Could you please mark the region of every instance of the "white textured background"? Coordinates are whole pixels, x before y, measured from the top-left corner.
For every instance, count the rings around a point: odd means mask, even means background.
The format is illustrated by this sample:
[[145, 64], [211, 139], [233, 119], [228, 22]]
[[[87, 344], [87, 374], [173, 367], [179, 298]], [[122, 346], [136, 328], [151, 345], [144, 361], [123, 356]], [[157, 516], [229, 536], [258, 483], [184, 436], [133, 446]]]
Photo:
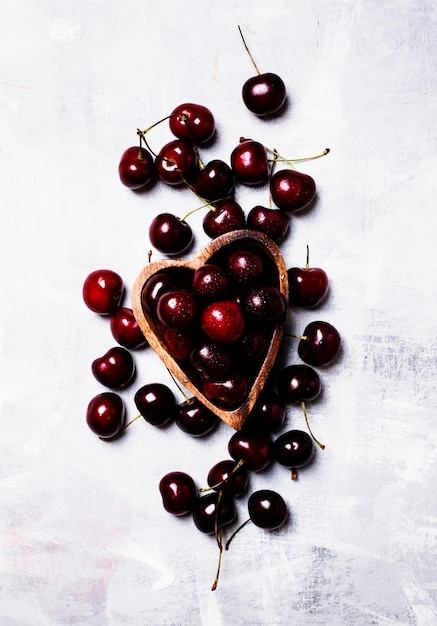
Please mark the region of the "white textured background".
[[[2, 0], [0, 29], [1, 377], [0, 494], [0, 622], [2, 626], [106, 625], [165, 626], [319, 626], [429, 626], [437, 623], [436, 297], [437, 293], [435, 234], [437, 147], [437, 4], [435, 0], [281, 0], [223, 1], [89, 0]], [[210, 438], [195, 440], [173, 427], [160, 431], [138, 420], [119, 442], [104, 445], [85, 425], [85, 409], [91, 397], [103, 390], [91, 375], [90, 362], [114, 343], [107, 322], [88, 311], [81, 300], [82, 281], [92, 270], [107, 266], [123, 275], [128, 291], [147, 258], [149, 220], [164, 209], [180, 213], [194, 206], [191, 193], [158, 186], [148, 194], [134, 194], [120, 184], [116, 168], [123, 149], [136, 143], [136, 127], [145, 128], [185, 100], [208, 105], [217, 119], [218, 139], [205, 156], [227, 158], [241, 135], [253, 137], [289, 156], [305, 156], [330, 146], [330, 156], [301, 166], [316, 179], [320, 200], [311, 212], [293, 219], [291, 234], [281, 248], [288, 265], [302, 265], [308, 243], [313, 265], [323, 266], [331, 278], [331, 296], [320, 311], [295, 315], [296, 330], [317, 316], [338, 326], [345, 344], [340, 362], [322, 372], [325, 393], [309, 408], [313, 428], [327, 447], [294, 484], [285, 469], [275, 466], [251, 478], [251, 489], [267, 487], [279, 490], [289, 505], [293, 521], [273, 535], [248, 525], [225, 556], [218, 590], [210, 592], [218, 553], [213, 539], [198, 532], [189, 519], [173, 519], [162, 508], [156, 484], [165, 472], [181, 468], [203, 486], [210, 466], [226, 456], [230, 429], [223, 424]], [[282, 117], [268, 123], [252, 117], [241, 104], [240, 88], [254, 71], [240, 41], [236, 24], [240, 24], [261, 70], [278, 72], [287, 84], [291, 105]], [[131, 418], [136, 414], [132, 394], [141, 383], [170, 379], [150, 350], [136, 353], [138, 380], [123, 395]], [[265, 190], [240, 190], [237, 197], [245, 209], [268, 200]], [[171, 138], [164, 124], [149, 139], [156, 147]], [[303, 427], [300, 409], [291, 407], [286, 426]], [[191, 222], [197, 233], [196, 249], [206, 242], [197, 215]], [[244, 498], [239, 504], [240, 520], [246, 517]], [[286, 362], [297, 360], [292, 343]]]

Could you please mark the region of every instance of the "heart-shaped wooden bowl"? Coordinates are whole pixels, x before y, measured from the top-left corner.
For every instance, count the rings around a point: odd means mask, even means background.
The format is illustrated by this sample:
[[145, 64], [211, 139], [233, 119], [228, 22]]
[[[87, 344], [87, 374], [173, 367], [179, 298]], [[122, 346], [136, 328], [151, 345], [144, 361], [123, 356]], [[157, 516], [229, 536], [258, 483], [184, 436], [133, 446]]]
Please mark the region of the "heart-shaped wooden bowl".
[[241, 428], [256, 402], [265, 384], [277, 356], [283, 335], [284, 320], [279, 321], [275, 326], [271, 335], [268, 351], [243, 403], [236, 408], [228, 410], [216, 405], [206, 398], [201, 389], [201, 382], [197, 373], [177, 362], [170, 353], [163, 339], [164, 329], [159, 321], [146, 313], [142, 305], [142, 290], [148, 279], [157, 272], [175, 270], [175, 274], [182, 269], [195, 270], [205, 264], [216, 254], [229, 247], [229, 251], [242, 248], [246, 245], [259, 250], [270, 260], [275, 268], [276, 277], [274, 281], [284, 297], [286, 303], [288, 303], [288, 279], [287, 270], [281, 253], [274, 241], [264, 234], [249, 230], [236, 230], [218, 237], [209, 243], [191, 259], [165, 259], [150, 263], [143, 268], [134, 283], [132, 293], [132, 307], [136, 320], [149, 344], [161, 359], [172, 375], [204, 405], [226, 423], [236, 430]]

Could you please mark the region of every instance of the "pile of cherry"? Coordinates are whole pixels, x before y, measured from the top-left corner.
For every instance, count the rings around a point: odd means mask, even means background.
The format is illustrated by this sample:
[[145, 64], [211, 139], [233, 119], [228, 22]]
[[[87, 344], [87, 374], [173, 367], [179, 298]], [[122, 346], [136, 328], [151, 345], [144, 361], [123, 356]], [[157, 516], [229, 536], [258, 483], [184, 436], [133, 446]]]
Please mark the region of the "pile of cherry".
[[[309, 251], [304, 266], [288, 268], [288, 299], [280, 291], [272, 260], [257, 246], [236, 243], [233, 248], [212, 256], [203, 266], [191, 271], [158, 271], [146, 281], [140, 298], [143, 310], [160, 330], [167, 350], [197, 381], [205, 397], [225, 410], [233, 410], [245, 401], [268, 349], [275, 324], [283, 323], [290, 306], [312, 309], [322, 304], [330, 287], [324, 269], [309, 266]], [[299, 362], [272, 372], [244, 424], [228, 440], [228, 457], [212, 465], [206, 480], [208, 487], [198, 488], [187, 473], [174, 470], [160, 479], [159, 488], [165, 510], [176, 516], [191, 514], [196, 528], [215, 537], [219, 548], [219, 563], [213, 589], [217, 586], [222, 554], [236, 533], [249, 521], [263, 529], [276, 530], [288, 519], [288, 510], [282, 495], [270, 489], [257, 490], [248, 496], [248, 517], [223, 544], [223, 531], [237, 519], [236, 499], [247, 491], [250, 472], [262, 472], [273, 460], [290, 469], [292, 478], [297, 479], [297, 471], [311, 462], [318, 447], [325, 448], [311, 433], [305, 405], [319, 396], [322, 388], [320, 376], [316, 369], [334, 363], [340, 348], [340, 334], [329, 322], [317, 320], [309, 323], [300, 335], [289, 338], [298, 343]], [[255, 140], [241, 138], [227, 162], [219, 159], [204, 163], [198, 148], [212, 143], [217, 130], [212, 112], [200, 104], [185, 103], [145, 130], [138, 130], [139, 145], [128, 148], [121, 157], [119, 168], [120, 181], [130, 189], [147, 189], [159, 183], [191, 189], [205, 212], [202, 229], [213, 240], [238, 230], [260, 233], [279, 244], [287, 236], [291, 215], [311, 206], [317, 192], [313, 178], [295, 169], [295, 163], [308, 159], [289, 160]], [[126, 423], [126, 406], [117, 391], [133, 383], [136, 368], [133, 352], [149, 345], [131, 308], [122, 305], [125, 289], [122, 277], [111, 269], [94, 270], [84, 281], [82, 294], [85, 304], [95, 313], [106, 316], [116, 345], [94, 360], [91, 367], [95, 379], [108, 389], [90, 400], [86, 415], [88, 427], [106, 442], [118, 438], [132, 422]], [[172, 422], [192, 437], [206, 436], [221, 420], [196, 397], [189, 397], [172, 374], [171, 379], [185, 398], [179, 404], [170, 386], [153, 381], [136, 390], [134, 401], [140, 417], [157, 428]], [[149, 228], [150, 243], [157, 251], [172, 257], [187, 253], [195, 238], [187, 218], [164, 212], [154, 217]], [[276, 74], [260, 73], [255, 64], [257, 74], [243, 85], [242, 96], [246, 107], [260, 118], [279, 113], [286, 100], [285, 84]], [[254, 206], [247, 215], [235, 197], [239, 185], [270, 187], [270, 206]], [[148, 132], [166, 120], [173, 137], [157, 154], [149, 147]], [[293, 429], [283, 432], [288, 404], [300, 403], [308, 430]]]

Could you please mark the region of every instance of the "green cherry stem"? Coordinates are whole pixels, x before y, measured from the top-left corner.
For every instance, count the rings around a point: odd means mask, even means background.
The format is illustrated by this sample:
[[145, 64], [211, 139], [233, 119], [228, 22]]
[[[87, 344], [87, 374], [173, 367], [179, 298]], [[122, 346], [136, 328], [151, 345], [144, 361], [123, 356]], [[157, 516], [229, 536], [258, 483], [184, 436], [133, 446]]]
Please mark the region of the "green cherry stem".
[[311, 429], [308, 418], [306, 408], [305, 402], [301, 400], [301, 405], [306, 423], [309, 433], [317, 445], [323, 450], [325, 449], [325, 445], [318, 440], [314, 435]]
[[257, 74], [260, 75], [261, 73], [249, 49], [247, 45], [241, 29], [239, 25], [238, 26], [239, 34], [240, 34], [243, 44], [245, 48], [254, 67]]
[[199, 489], [200, 492], [205, 492], [213, 490], [215, 490], [222, 485], [239, 469], [244, 465], [244, 460], [240, 459], [234, 467], [230, 474], [228, 478], [223, 480], [216, 484], [210, 487], [206, 487], [202, 488]]

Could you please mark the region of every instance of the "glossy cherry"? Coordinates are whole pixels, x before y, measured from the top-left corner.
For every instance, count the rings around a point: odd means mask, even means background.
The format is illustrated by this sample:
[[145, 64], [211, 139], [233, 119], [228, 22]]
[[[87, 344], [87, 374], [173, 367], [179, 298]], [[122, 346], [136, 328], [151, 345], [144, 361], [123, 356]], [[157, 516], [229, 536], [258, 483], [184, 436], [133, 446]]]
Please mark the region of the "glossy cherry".
[[236, 508], [233, 499], [225, 494], [220, 494], [214, 491], [208, 493], [199, 497], [196, 501], [193, 511], [193, 521], [198, 530], [207, 534], [214, 534], [220, 529], [232, 523], [236, 517]]
[[195, 341], [194, 336], [186, 332], [182, 332], [166, 328], [163, 336], [164, 342], [169, 352], [174, 359], [178, 361], [186, 361], [189, 359], [192, 352], [195, 347]]
[[142, 289], [141, 298], [142, 307], [145, 313], [151, 314], [155, 314], [156, 312], [157, 303], [161, 295], [169, 291], [176, 289], [179, 285], [173, 274], [169, 272], [157, 272], [148, 279]]
[[213, 263], [206, 263], [194, 271], [192, 282], [192, 288], [196, 295], [203, 299], [220, 299], [227, 295], [229, 288], [229, 277], [224, 268]]
[[122, 155], [119, 164], [118, 170], [120, 179], [123, 184], [131, 189], [139, 189], [150, 185], [156, 179], [156, 172], [153, 155], [147, 149], [138, 146], [134, 146], [127, 149]]
[[247, 487], [249, 479], [247, 470], [244, 466], [244, 464], [238, 463], [230, 459], [226, 459], [216, 463], [208, 472], [207, 481], [210, 488], [234, 497], [238, 497], [243, 494]]
[[182, 254], [190, 248], [194, 239], [193, 232], [190, 225], [185, 221], [170, 213], [160, 213], [152, 221], [149, 227], [149, 236], [151, 244], [159, 251], [170, 256]]
[[277, 530], [284, 524], [288, 516], [288, 512], [286, 504], [283, 498], [278, 492], [267, 489], [264, 489], [253, 492], [248, 499], [248, 508], [250, 519], [256, 526], [268, 530]]
[[135, 317], [131, 308], [127, 307], [118, 307], [110, 317], [110, 330], [115, 340], [122, 346], [129, 349], [141, 348], [147, 344], [147, 342]]
[[227, 260], [227, 266], [230, 276], [234, 283], [240, 287], [247, 287], [257, 282], [263, 276], [265, 267], [265, 260], [262, 255], [256, 251], [248, 249], [238, 249], [230, 254]]
[[298, 212], [308, 207], [313, 201], [316, 195], [316, 187], [314, 179], [310, 176], [292, 169], [282, 169], [273, 174], [270, 180], [270, 190], [273, 203], [279, 208], [285, 211], [293, 213]]
[[224, 378], [228, 372], [230, 368], [232, 360], [230, 352], [225, 345], [219, 343], [208, 341], [202, 341], [194, 347], [190, 354], [190, 361], [193, 366], [199, 373], [203, 379], [219, 380]]
[[223, 234], [237, 230], [246, 228], [246, 219], [245, 214], [241, 206], [232, 198], [228, 198], [214, 203], [211, 208], [206, 214], [203, 220], [203, 231], [212, 239], [213, 239]]
[[197, 146], [208, 142], [214, 137], [215, 131], [215, 120], [211, 111], [206, 107], [202, 105], [191, 103], [185, 103], [178, 106], [173, 110], [169, 120], [170, 129], [173, 134], [180, 139], [187, 138], [191, 139]]
[[217, 427], [219, 418], [195, 398], [191, 398], [179, 404], [175, 420], [176, 425], [184, 432], [194, 437], [202, 437], [210, 433]]
[[125, 405], [121, 397], [117, 394], [113, 392], [103, 392], [94, 397], [89, 403], [86, 412], [86, 420], [90, 429], [102, 439], [111, 439], [119, 435], [122, 430], [125, 423], [125, 418], [126, 412]]
[[146, 421], [155, 426], [162, 426], [175, 419], [177, 412], [177, 405], [175, 396], [169, 387], [161, 383], [150, 383], [143, 386], [135, 392], [134, 400], [136, 407]]
[[103, 269], [94, 271], [88, 275], [84, 282], [82, 292], [84, 302], [89, 309], [94, 312], [103, 315], [109, 315], [115, 311], [120, 305], [124, 292], [124, 284], [122, 279], [119, 274], [111, 270]]
[[295, 364], [284, 367], [278, 374], [276, 384], [277, 393], [283, 402], [288, 403], [312, 401], [318, 397], [321, 391], [321, 380], [319, 374], [310, 366], [303, 364]]
[[301, 359], [306, 363], [312, 366], [322, 366], [329, 365], [336, 358], [340, 348], [341, 342], [341, 338], [339, 333], [333, 325], [324, 321], [313, 321], [306, 326], [298, 345], [298, 353]]
[[281, 242], [288, 233], [290, 225], [290, 218], [288, 213], [280, 209], [274, 209], [265, 207], [260, 205], [256, 205], [249, 212], [247, 216], [247, 227], [252, 230], [264, 233], [276, 242]]
[[[282, 434], [273, 442], [273, 457], [278, 463], [293, 470], [299, 469], [309, 464], [313, 458], [315, 451], [314, 443], [312, 437], [304, 431], [295, 429]], [[293, 479], [297, 476], [292, 475]]]
[[198, 496], [198, 491], [192, 477], [184, 472], [178, 471], [174, 471], [168, 473], [162, 477], [159, 483], [159, 489], [162, 499], [163, 505], [166, 511], [175, 516], [182, 516], [192, 512], [196, 503]]
[[192, 176], [197, 167], [197, 154], [190, 140], [177, 139], [167, 143], [159, 152], [155, 160], [156, 171], [160, 180], [169, 185], [174, 186], [185, 184]]
[[272, 440], [270, 434], [263, 429], [248, 425], [243, 427], [232, 435], [228, 443], [228, 451], [231, 457], [236, 461], [242, 461], [248, 470], [258, 472], [264, 470], [270, 463], [272, 459]]
[[251, 139], [240, 138], [240, 142], [234, 149], [231, 154], [230, 161], [236, 182], [247, 185], [252, 186], [263, 184], [267, 182], [269, 177], [269, 165], [267, 151], [265, 147], [259, 142]]
[[194, 292], [188, 289], [181, 288], [164, 293], [160, 298], [157, 304], [156, 312], [159, 320], [166, 327], [176, 331], [183, 332], [187, 331], [193, 326], [197, 319], [198, 311], [198, 304]]
[[242, 306], [248, 318], [262, 322], [278, 321], [283, 317], [286, 311], [286, 303], [284, 297], [276, 286], [270, 285], [257, 285], [249, 288], [244, 294], [242, 298]]
[[191, 187], [199, 197], [207, 201], [213, 201], [225, 198], [232, 195], [234, 190], [234, 178], [233, 173], [229, 165], [220, 159], [214, 159], [203, 166], [191, 177], [190, 182]]
[[228, 410], [236, 409], [246, 398], [249, 392], [249, 383], [247, 377], [242, 373], [235, 372], [220, 380], [204, 380], [202, 387], [202, 391], [206, 398], [214, 404]]
[[111, 348], [103, 355], [95, 359], [92, 363], [91, 369], [94, 376], [101, 384], [114, 389], [125, 387], [133, 378], [135, 370], [135, 364], [132, 355], [126, 348], [120, 346], [116, 346]]
[[272, 390], [267, 388], [262, 391], [248, 419], [248, 423], [250, 423], [254, 426], [272, 433], [278, 431], [284, 423], [286, 412], [286, 406], [279, 394]]
[[201, 312], [200, 317], [200, 322], [202, 330], [212, 341], [220, 343], [227, 344], [234, 342], [243, 336], [245, 328], [244, 315], [241, 305], [234, 300], [222, 300], [208, 304]]
[[309, 308], [315, 307], [322, 303], [326, 297], [329, 289], [329, 282], [327, 274], [322, 268], [309, 266], [309, 249], [307, 245], [307, 258], [305, 267], [292, 267], [287, 270], [289, 286], [289, 302], [294, 305]]

